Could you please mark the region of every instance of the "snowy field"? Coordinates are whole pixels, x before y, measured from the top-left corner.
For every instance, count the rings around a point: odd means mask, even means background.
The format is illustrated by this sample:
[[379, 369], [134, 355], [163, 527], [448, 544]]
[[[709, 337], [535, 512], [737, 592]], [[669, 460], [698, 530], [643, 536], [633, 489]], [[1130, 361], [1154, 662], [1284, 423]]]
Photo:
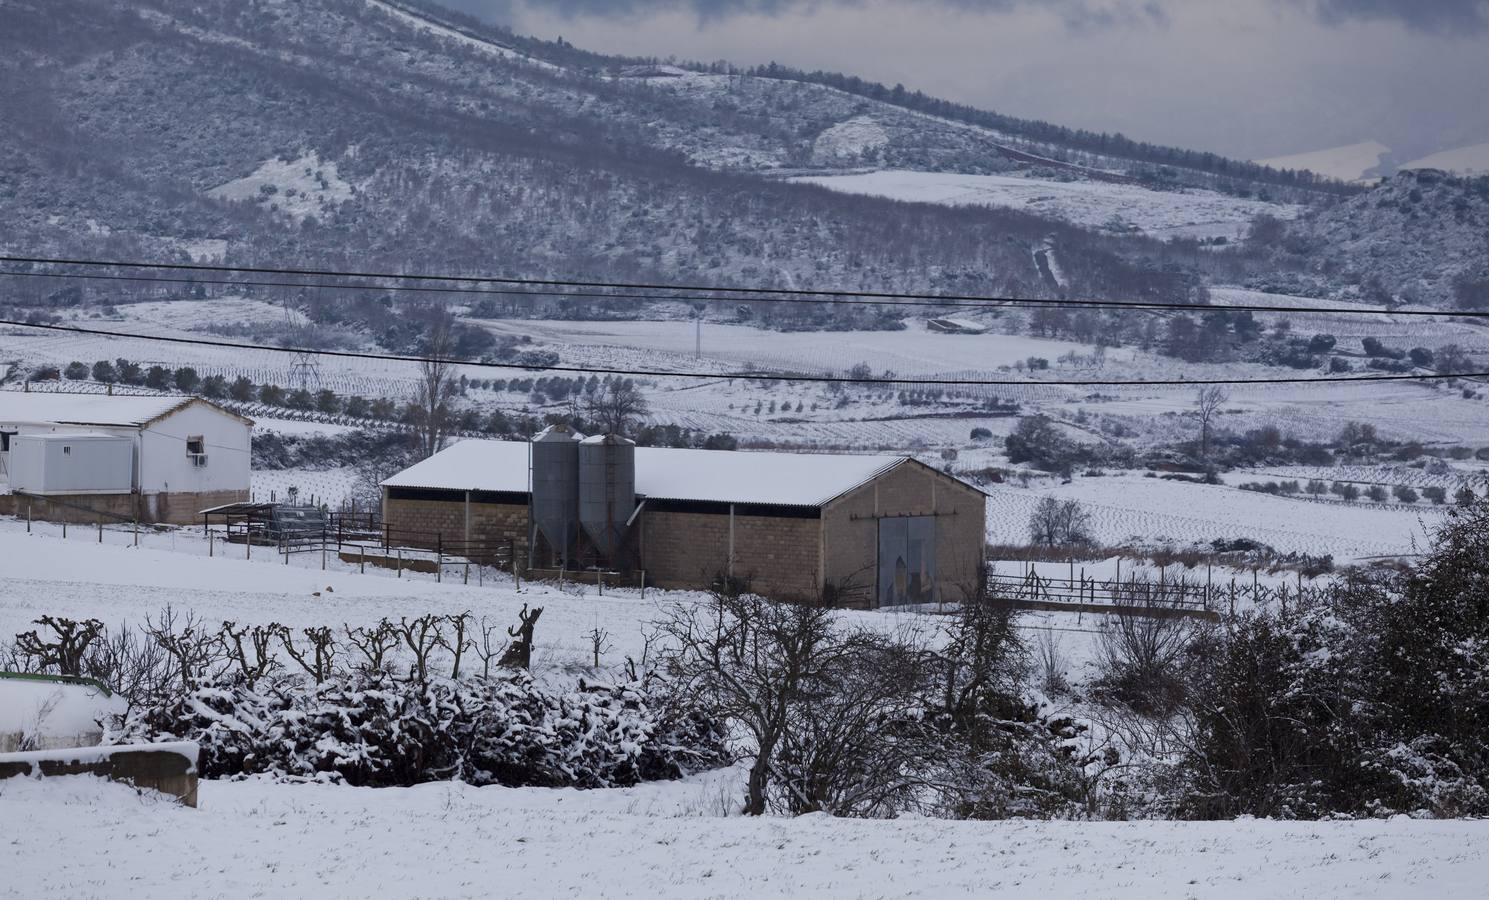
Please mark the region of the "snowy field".
[[818, 897], [853, 898], [919, 897], [1243, 898], [1272, 897], [1347, 898], [1480, 898], [1489, 872], [1489, 822], [1388, 820], [1350, 823], [1248, 821], [1213, 823], [950, 822], [930, 819], [848, 820], [813, 814], [795, 819], [719, 817], [723, 786], [716, 776], [603, 791], [519, 789], [440, 783], [405, 789], [204, 782], [196, 810], [91, 778], [0, 781], [0, 800], [6, 811], [8, 861], [0, 897], [109, 896], [188, 897], [623, 897], [712, 898]]
[[1442, 509], [1419, 504], [1415, 507], [1331, 503], [1242, 491], [1232, 486], [1203, 485], [1125, 474], [1100, 477], [1078, 477], [1070, 484], [1025, 489], [1009, 485], [989, 485], [989, 540], [999, 544], [1027, 544], [1029, 516], [1042, 496], [1078, 500], [1089, 514], [1095, 539], [1102, 545], [1186, 544], [1244, 537], [1260, 541], [1280, 551], [1333, 556], [1340, 565], [1362, 558], [1411, 553], [1414, 541], [1422, 545], [1426, 530], [1442, 518]]
[[1157, 191], [1134, 185], [1079, 180], [1057, 181], [1011, 175], [977, 175], [896, 170], [885, 170], [858, 174], [805, 176], [789, 179], [794, 182], [814, 184], [840, 192], [951, 206], [989, 206], [1013, 209], [1056, 218], [1087, 227], [1123, 231], [1136, 231], [1159, 237], [1243, 238], [1252, 219], [1261, 212], [1287, 220], [1298, 216], [1300, 207], [1234, 197], [1207, 190]]

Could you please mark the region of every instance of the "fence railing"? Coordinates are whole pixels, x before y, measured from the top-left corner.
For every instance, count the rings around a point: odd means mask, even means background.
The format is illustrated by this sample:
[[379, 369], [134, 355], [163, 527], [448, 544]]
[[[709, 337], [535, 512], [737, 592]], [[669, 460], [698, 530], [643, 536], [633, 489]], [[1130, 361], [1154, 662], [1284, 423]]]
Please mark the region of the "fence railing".
[[1134, 610], [1155, 609], [1209, 613], [1234, 613], [1248, 608], [1276, 606], [1284, 610], [1299, 602], [1332, 601], [1337, 587], [1332, 583], [1313, 585], [1280, 583], [1272, 584], [1251, 580], [1202, 581], [1184, 578], [1172, 579], [1162, 574], [1156, 579], [1134, 574], [1124, 580], [1089, 577], [1063, 578], [1046, 576], [1032, 570], [1018, 574], [988, 573], [987, 588], [989, 592], [1016, 602]]

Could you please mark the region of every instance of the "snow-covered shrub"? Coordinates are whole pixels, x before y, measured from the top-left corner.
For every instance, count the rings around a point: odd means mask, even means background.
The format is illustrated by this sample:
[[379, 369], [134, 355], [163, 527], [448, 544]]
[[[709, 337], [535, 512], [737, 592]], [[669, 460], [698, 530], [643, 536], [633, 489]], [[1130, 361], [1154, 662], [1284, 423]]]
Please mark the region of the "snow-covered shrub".
[[1489, 537], [1489, 502], [1455, 510], [1434, 535], [1432, 551], [1410, 571], [1353, 576], [1327, 603], [1314, 601], [1283, 615], [1246, 616], [1218, 635], [1195, 689], [1193, 728], [1186, 766], [1191, 779], [1184, 805], [1188, 815], [1223, 818], [1241, 814], [1294, 817], [1404, 813], [1442, 816], [1489, 815]]
[[711, 721], [636, 682], [615, 685], [583, 684], [566, 691], [542, 688], [524, 671], [483, 677], [402, 681], [380, 672], [339, 673], [318, 683], [300, 675], [268, 677], [249, 688], [240, 678], [223, 679], [137, 705], [109, 736], [116, 743], [181, 739], [197, 741], [203, 750], [199, 768], [204, 777], [216, 778], [258, 774], [368, 786], [407, 785], [456, 777], [475, 784], [606, 787], [674, 777], [725, 762], [721, 730]]

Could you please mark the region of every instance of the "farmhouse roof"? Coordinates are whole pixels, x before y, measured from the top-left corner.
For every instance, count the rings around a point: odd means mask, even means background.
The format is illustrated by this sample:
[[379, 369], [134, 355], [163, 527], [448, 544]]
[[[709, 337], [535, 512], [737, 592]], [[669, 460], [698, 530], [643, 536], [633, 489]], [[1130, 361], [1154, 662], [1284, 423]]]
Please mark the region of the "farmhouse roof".
[[[638, 447], [635, 452], [637, 494], [653, 499], [787, 506], [820, 506], [910, 460], [908, 456], [813, 454], [753, 451], [726, 451]], [[529, 444], [522, 441], [464, 440], [381, 483], [388, 487], [528, 493]]]
[[193, 403], [200, 403], [251, 425], [252, 420], [201, 398], [192, 396], [131, 396], [54, 392], [28, 392], [0, 391], [0, 423], [48, 424], [117, 427], [141, 427], [159, 420]]

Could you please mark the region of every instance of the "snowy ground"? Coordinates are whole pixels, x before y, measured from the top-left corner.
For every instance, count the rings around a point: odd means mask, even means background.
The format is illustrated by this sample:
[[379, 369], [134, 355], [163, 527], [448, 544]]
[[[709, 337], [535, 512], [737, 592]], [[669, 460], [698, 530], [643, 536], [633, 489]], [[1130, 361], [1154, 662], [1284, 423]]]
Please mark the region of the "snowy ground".
[[[1078, 500], [1090, 516], [1095, 539], [1102, 545], [1187, 544], [1218, 539], [1251, 538], [1281, 551], [1333, 556], [1340, 565], [1361, 558], [1412, 552], [1413, 540], [1422, 545], [1426, 530], [1442, 518], [1442, 507], [1329, 503], [1243, 491], [1231, 485], [1200, 485], [1125, 473], [1098, 477], [1078, 477], [1069, 484], [1053, 484], [1025, 489], [1010, 484], [989, 486], [989, 539], [996, 544], [1026, 544], [1029, 516], [1042, 496]], [[1230, 481], [1248, 480], [1232, 472]]]
[[6, 809], [8, 862], [0, 896], [262, 897], [267, 896], [384, 897], [916, 897], [1249, 898], [1480, 897], [1489, 871], [1489, 823], [1397, 820], [1353, 823], [1174, 823], [952, 822], [919, 818], [888, 821], [840, 820], [817, 814], [789, 820], [717, 817], [721, 787], [716, 778], [593, 792], [432, 784], [403, 790], [213, 782], [202, 784], [198, 810], [87, 777], [0, 782], [0, 801]]
[[840, 192], [869, 195], [905, 201], [957, 206], [990, 206], [1010, 208], [1052, 217], [1093, 228], [1139, 232], [1160, 236], [1243, 238], [1254, 216], [1263, 212], [1285, 219], [1294, 218], [1301, 209], [1296, 206], [1244, 199], [1204, 190], [1158, 191], [1134, 185], [1079, 180], [1059, 181], [1008, 175], [976, 175], [895, 170], [887, 170], [856, 174], [796, 177], [792, 181], [819, 185]]
[[[0, 782], [7, 836], [0, 897], [74, 896], [247, 897], [447, 897], [507, 895], [595, 897], [951, 897], [955, 896], [1204, 897], [1477, 897], [1489, 870], [1481, 849], [1489, 834], [1487, 823], [1395, 820], [1352, 823], [1082, 823], [835, 820], [827, 817], [746, 819], [728, 814], [738, 797], [740, 772], [726, 769], [675, 782], [604, 791], [479, 788], [449, 782], [404, 789], [204, 781], [197, 810], [87, 777]], [[269, 550], [244, 560], [242, 546], [208, 548], [196, 530], [147, 531], [136, 549], [131, 532], [72, 527], [64, 540], [58, 527], [0, 519], [0, 634], [23, 630], [42, 612], [133, 623], [169, 604], [215, 623], [360, 624], [388, 616], [468, 610], [506, 623], [524, 602], [544, 606], [533, 666], [541, 678], [571, 678], [589, 668], [587, 632], [598, 626], [610, 632], [609, 667], [642, 650], [646, 626], [666, 603], [690, 601], [688, 594], [624, 591], [525, 585], [522, 591], [491, 571], [484, 586], [461, 586], [458, 566], [438, 585], [427, 575], [401, 578], [301, 556], [285, 565]], [[1072, 681], [1083, 682], [1102, 617], [1032, 612], [1020, 621], [1030, 639], [1044, 632], [1057, 641]], [[851, 620], [887, 628], [912, 627], [925, 617], [909, 613], [843, 613]], [[1089, 563], [1093, 576], [1116, 562]]]

